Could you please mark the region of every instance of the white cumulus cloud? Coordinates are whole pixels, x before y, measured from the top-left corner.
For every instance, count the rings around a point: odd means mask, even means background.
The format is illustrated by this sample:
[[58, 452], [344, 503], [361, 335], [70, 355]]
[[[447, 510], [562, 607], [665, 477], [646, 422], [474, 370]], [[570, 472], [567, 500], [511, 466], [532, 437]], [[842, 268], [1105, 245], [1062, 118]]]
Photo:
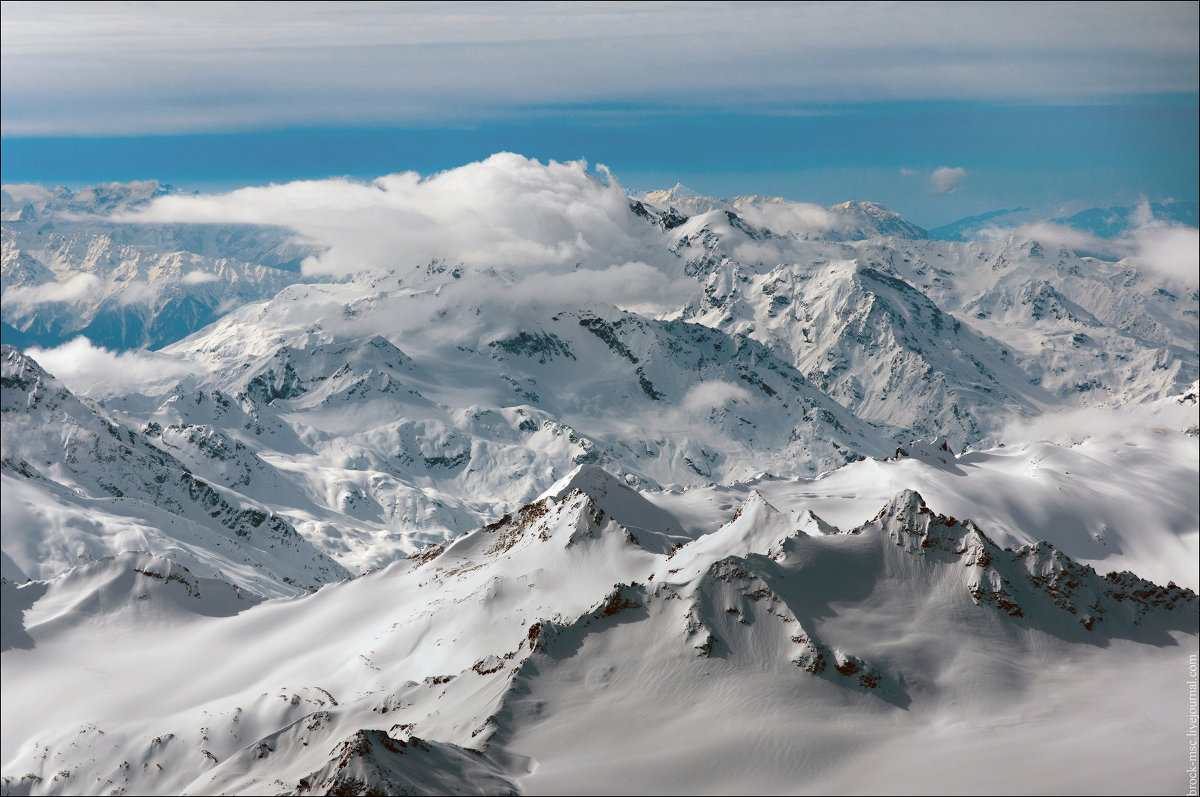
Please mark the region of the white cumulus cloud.
[[949, 167], [943, 166], [934, 170], [930, 177], [930, 189], [933, 193], [938, 195], [954, 193], [958, 188], [960, 182], [967, 174], [966, 168], [958, 167]]
[[304, 240], [325, 247], [323, 253], [309, 258], [302, 264], [306, 273], [348, 274], [367, 269], [405, 267], [440, 259], [475, 267], [531, 268], [576, 263], [604, 268], [635, 259], [644, 248], [640, 243], [652, 228], [629, 213], [625, 192], [602, 166], [594, 176], [583, 162], [543, 163], [511, 153], [501, 153], [484, 160], [424, 178], [413, 172], [388, 175], [367, 183], [338, 178], [241, 189], [222, 195], [175, 195], [158, 198], [142, 211], [120, 217], [129, 221], [176, 223], [242, 223], [278, 225], [294, 229]]

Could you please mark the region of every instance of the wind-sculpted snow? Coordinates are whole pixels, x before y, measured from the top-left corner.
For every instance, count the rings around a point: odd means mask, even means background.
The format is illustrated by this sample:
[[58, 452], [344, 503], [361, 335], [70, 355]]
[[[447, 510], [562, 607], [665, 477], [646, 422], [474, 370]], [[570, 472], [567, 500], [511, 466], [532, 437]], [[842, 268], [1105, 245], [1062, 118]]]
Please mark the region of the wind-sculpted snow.
[[31, 631], [39, 634], [51, 629], [58, 633], [95, 622], [108, 623], [157, 623], [178, 621], [195, 615], [213, 617], [231, 616], [260, 603], [262, 597], [217, 578], [198, 577], [175, 561], [142, 553], [127, 552], [81, 565], [52, 580], [21, 584], [5, 579], [3, 586], [6, 608], [4, 649], [32, 647]]
[[[794, 502], [778, 507], [752, 493], [726, 523], [714, 517], [703, 534], [684, 531], [688, 523], [594, 467], [584, 466], [535, 503], [411, 559], [297, 599], [259, 602], [218, 581], [200, 579], [167, 561], [132, 554], [86, 565], [52, 582], [5, 583], [4, 790], [11, 793], [73, 791], [79, 783], [150, 792], [543, 792], [591, 782], [620, 790], [690, 788], [746, 782], [780, 785], [805, 772], [825, 784], [851, 784], [873, 745], [923, 738], [945, 724], [973, 723], [979, 709], [1000, 717], [1031, 710], [1064, 682], [1057, 672], [1066, 657], [1078, 679], [1119, 678], [1144, 717], [1165, 706], [1154, 669], [1196, 642], [1197, 598], [1190, 590], [1155, 585], [1126, 572], [1102, 577], [1046, 543], [1005, 551], [972, 521], [940, 515], [911, 490], [897, 495], [868, 523], [843, 532]], [[959, 742], [976, 770], [1049, 745], [1044, 731], [1030, 739], [1002, 733]], [[1108, 711], [1102, 698], [1095, 706], [1048, 716], [1059, 754], [1075, 749], [1066, 731]], [[1143, 731], [1115, 756], [1130, 763], [1171, 734]], [[930, 768], [914, 785], [961, 781], [967, 770]], [[52, 699], [44, 688], [72, 672], [70, 705]], [[94, 665], [79, 672], [64, 652], [86, 645]], [[905, 765], [871, 757], [884, 774]], [[854, 735], [867, 747], [829, 745]], [[14, 626], [6, 610], [20, 606]]]
[[1092, 632], [1100, 622], [1110, 634], [1154, 634], [1143, 622], [1152, 613], [1169, 628], [1192, 630], [1197, 609], [1196, 594], [1171, 582], [1163, 588], [1127, 572], [1111, 572], [1102, 578], [1091, 566], [1078, 564], [1046, 540], [1014, 549], [1000, 547], [972, 522], [932, 513], [918, 493], [907, 490], [882, 510], [873, 521], [849, 533], [882, 535], [906, 554], [947, 560], [946, 553], [970, 571], [966, 584], [973, 601], [1052, 632], [1063, 633], [1063, 613], [1073, 616], [1084, 629]]

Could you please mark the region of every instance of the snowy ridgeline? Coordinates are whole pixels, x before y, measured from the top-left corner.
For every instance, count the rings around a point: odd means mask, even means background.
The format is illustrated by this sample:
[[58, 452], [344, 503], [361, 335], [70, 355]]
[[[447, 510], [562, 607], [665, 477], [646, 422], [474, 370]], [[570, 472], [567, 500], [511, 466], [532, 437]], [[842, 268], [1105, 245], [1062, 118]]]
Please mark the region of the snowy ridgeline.
[[[391, 202], [399, 237], [362, 240], [369, 220], [335, 216], [312, 229], [270, 213], [275, 187], [254, 195], [254, 225], [220, 216], [227, 198], [181, 197], [151, 183], [4, 196], [4, 338], [3, 363], [4, 793], [369, 793], [882, 790], [967, 788], [984, 771], [999, 790], [1179, 789], [1172, 749], [1179, 662], [1197, 647], [1198, 536], [1197, 293], [1192, 281], [1148, 260], [1146, 236], [1178, 234], [1178, 227], [1142, 227], [1090, 252], [1017, 232], [985, 242], [936, 241], [882, 206], [858, 202], [826, 208], [758, 197], [712, 200], [679, 189], [634, 200], [573, 166], [501, 156], [414, 185], [390, 178], [367, 188]], [[446, 187], [479, 167], [498, 180], [531, 179], [562, 202], [528, 190], [446, 214]], [[80, 331], [95, 341], [45, 348]]]
[[[1170, 723], [1155, 721], [1179, 701], [1165, 682], [1195, 638], [1199, 607], [1194, 591], [1080, 564], [1048, 542], [1006, 547], [975, 522], [939, 514], [916, 491], [902, 491], [863, 524], [840, 529], [806, 506], [793, 483], [760, 482], [714, 529], [696, 529], [696, 520], [735, 491], [642, 496], [593, 466], [582, 466], [539, 500], [442, 546], [298, 599], [265, 601], [164, 559], [139, 553], [103, 558], [50, 581], [5, 582], [5, 790], [15, 792], [125, 791], [148, 793], [492, 793], [586, 791], [781, 790], [801, 778], [815, 790], [895, 786], [964, 788], [985, 770], [1014, 790], [1103, 783], [1125, 789], [1174, 786], [1180, 776], [1135, 767], [1173, 737]], [[1010, 768], [1006, 763], [1050, 745], [1058, 756], [1083, 754], [1100, 737], [1114, 748], [1088, 772]], [[1114, 722], [1116, 705], [1137, 713], [1139, 723]]]

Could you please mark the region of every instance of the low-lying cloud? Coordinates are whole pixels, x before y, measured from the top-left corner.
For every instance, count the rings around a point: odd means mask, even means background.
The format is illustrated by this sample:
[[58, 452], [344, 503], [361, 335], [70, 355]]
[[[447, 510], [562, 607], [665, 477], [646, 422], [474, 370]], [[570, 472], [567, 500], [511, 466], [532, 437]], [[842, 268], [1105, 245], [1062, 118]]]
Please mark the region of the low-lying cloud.
[[189, 285], [196, 285], [214, 282], [218, 280], [218, 276], [212, 272], [197, 269], [189, 272], [182, 277], [182, 283]]
[[510, 288], [510, 293], [517, 294], [533, 289], [533, 293], [525, 298], [552, 304], [568, 304], [581, 300], [609, 304], [636, 312], [640, 309], [653, 310], [663, 305], [674, 306], [686, 301], [695, 294], [695, 284], [689, 281], [672, 280], [661, 270], [643, 262], [629, 262], [602, 269], [582, 269], [561, 273], [538, 272], [525, 275], [519, 284]]
[[132, 280], [122, 284], [118, 299], [120, 304], [124, 306], [136, 304], [151, 304], [157, 296], [157, 291], [149, 283], [139, 280]]
[[1167, 277], [1193, 288], [1200, 287], [1200, 229], [1184, 226], [1169, 226], [1153, 220], [1146, 221], [1142, 212], [1143, 226], [1137, 227], [1116, 238], [1103, 238], [1086, 231], [1047, 222], [1030, 223], [1010, 230], [998, 229], [991, 231], [989, 237], [995, 238], [1012, 236], [1066, 248], [1081, 254], [1119, 262], [1141, 271]]
[[91, 273], [80, 273], [60, 282], [50, 282], [6, 289], [3, 294], [3, 304], [6, 309], [27, 309], [49, 303], [72, 303], [88, 298], [102, 288], [102, 281]]
[[31, 348], [25, 352], [76, 394], [99, 399], [137, 393], [153, 395], [160, 389], [167, 389], [180, 378], [197, 372], [198, 362], [146, 350], [133, 350], [119, 353], [94, 344], [85, 338], [78, 337], [67, 343], [51, 349]]
[[5, 203], [11, 202], [16, 204], [35, 203], [49, 198], [54, 193], [43, 185], [32, 183], [20, 183], [18, 184], [4, 184], [2, 191]]
[[1200, 229], [1185, 227], [1166, 228], [1142, 228], [1129, 234], [1135, 250], [1126, 260], [1139, 269], [1149, 270], [1173, 277], [1194, 287], [1200, 286]]
[[1065, 445], [1077, 445], [1091, 438], [1123, 436], [1138, 433], [1158, 434], [1166, 430], [1183, 432], [1196, 426], [1196, 408], [1193, 404], [1177, 402], [1173, 397], [1165, 397], [1159, 401], [1115, 407], [1084, 407], [1045, 413], [1033, 418], [1014, 418], [1003, 425], [998, 435], [999, 440], [1018, 441], [1042, 441]]
[[625, 192], [604, 167], [597, 167], [600, 177], [589, 173], [585, 162], [543, 163], [510, 153], [503, 153], [426, 178], [412, 172], [388, 175], [367, 183], [335, 179], [246, 188], [220, 195], [166, 196], [155, 200], [144, 210], [121, 217], [125, 221], [172, 223], [240, 223], [278, 225], [293, 229], [306, 241], [326, 248], [303, 262], [304, 273], [342, 275], [378, 268], [405, 268], [437, 259], [473, 267], [534, 268], [565, 265], [605, 268], [639, 258], [643, 239], [653, 228], [630, 215]]
[[827, 208], [816, 204], [800, 202], [761, 202], [738, 208], [738, 213], [750, 223], [779, 233], [795, 233], [800, 235], [823, 232], [835, 228], [841, 220], [838, 215]]
[[694, 385], [685, 396], [682, 402], [682, 409], [689, 414], [698, 414], [707, 413], [713, 409], [724, 407], [729, 401], [743, 401], [748, 403], [751, 399], [751, 395], [747, 389], [734, 383], [723, 381], [705, 381]]

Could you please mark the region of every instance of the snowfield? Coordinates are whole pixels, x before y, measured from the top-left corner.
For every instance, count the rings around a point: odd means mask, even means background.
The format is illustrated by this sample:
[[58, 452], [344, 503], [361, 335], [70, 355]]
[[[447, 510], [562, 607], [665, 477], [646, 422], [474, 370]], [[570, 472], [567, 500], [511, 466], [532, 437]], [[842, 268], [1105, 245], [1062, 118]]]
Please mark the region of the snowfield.
[[1150, 266], [1139, 243], [1168, 225], [1131, 232], [1118, 260], [1023, 231], [989, 241], [938, 241], [886, 208], [861, 201], [826, 208], [753, 195], [718, 201], [677, 188], [628, 198], [613, 175], [505, 154], [430, 178], [398, 174], [364, 186], [335, 180], [189, 198], [150, 183], [4, 196], [1, 785], [4, 794], [645, 793], [1164, 793], [1185, 789], [1187, 666], [1200, 635], [1200, 295], [1186, 268]]

